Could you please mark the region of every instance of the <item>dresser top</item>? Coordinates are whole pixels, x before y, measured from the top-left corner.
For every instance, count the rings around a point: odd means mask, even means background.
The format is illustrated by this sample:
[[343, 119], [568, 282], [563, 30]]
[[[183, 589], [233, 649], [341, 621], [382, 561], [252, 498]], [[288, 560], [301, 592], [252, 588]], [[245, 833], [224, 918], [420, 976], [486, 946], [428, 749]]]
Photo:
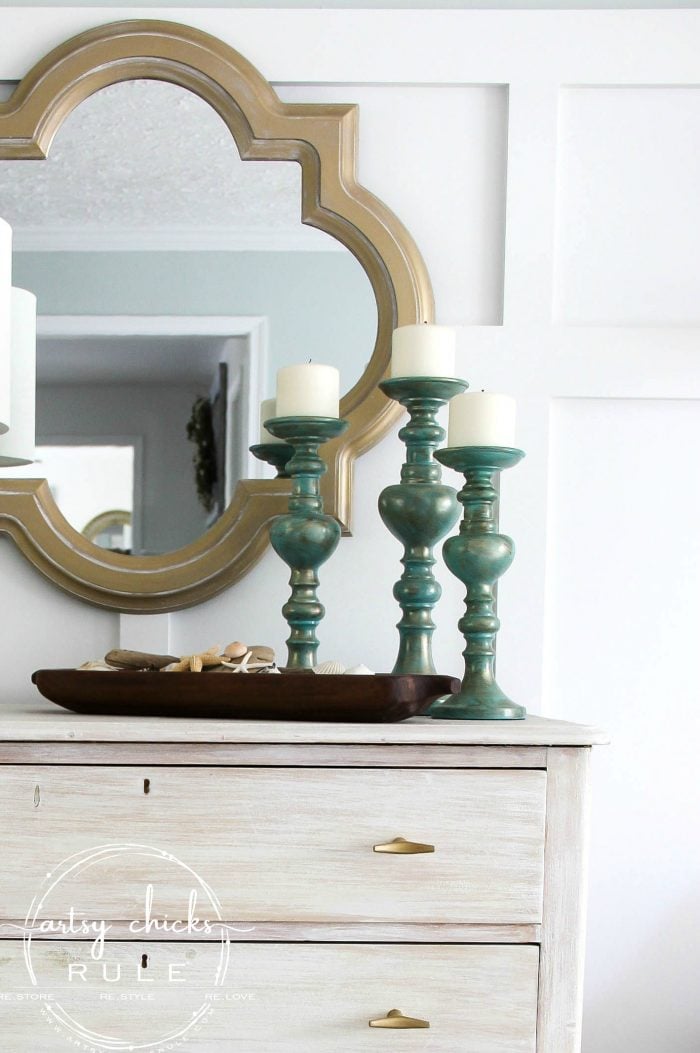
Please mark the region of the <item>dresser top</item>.
[[518, 721], [448, 721], [419, 717], [392, 724], [366, 724], [165, 718], [133, 718], [73, 714], [39, 699], [22, 705], [0, 705], [0, 742], [99, 742], [321, 744], [367, 744], [543, 746], [584, 746], [607, 743], [608, 739], [602, 729], [534, 716]]

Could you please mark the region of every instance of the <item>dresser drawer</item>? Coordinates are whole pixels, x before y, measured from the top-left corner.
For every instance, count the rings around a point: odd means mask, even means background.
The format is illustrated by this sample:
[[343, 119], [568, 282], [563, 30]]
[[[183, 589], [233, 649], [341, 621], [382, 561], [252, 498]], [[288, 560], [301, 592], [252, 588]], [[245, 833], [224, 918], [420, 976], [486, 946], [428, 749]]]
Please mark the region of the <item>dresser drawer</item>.
[[[37, 980], [35, 995], [51, 995], [51, 1002], [12, 1000], [12, 993], [28, 982], [20, 941], [0, 943], [0, 1025], [4, 1047], [14, 1053], [54, 1053], [64, 1047], [64, 1036], [91, 1031], [140, 1047], [165, 1035], [175, 1036], [196, 1018], [184, 1044], [200, 1053], [223, 1050], [239, 1053], [359, 1053], [394, 1050], [448, 1053], [535, 1053], [538, 948], [530, 946], [407, 946], [283, 944], [233, 944], [223, 985], [212, 986], [220, 955], [216, 944], [107, 944], [102, 962], [92, 959], [88, 943], [32, 943], [32, 963]], [[398, 1030], [368, 1027], [370, 1019], [381, 1020], [393, 1009], [430, 1023], [430, 1029]], [[72, 1020], [72, 1027], [55, 1023], [56, 1018]]]
[[[541, 920], [546, 773], [538, 770], [407, 770], [275, 768], [180, 768], [7, 766], [0, 769], [0, 811], [5, 868], [0, 889], [0, 918], [22, 919], [45, 876], [69, 856], [108, 843], [130, 843], [162, 849], [186, 863], [218, 896], [224, 918], [239, 921], [343, 921], [499, 923], [536, 923]], [[177, 918], [184, 916], [188, 901], [168, 862], [134, 852], [97, 863], [55, 887], [45, 912], [63, 918], [75, 902], [94, 917], [128, 919], [143, 916], [144, 889], [149, 882], [156, 888], [156, 911]], [[372, 849], [399, 837], [435, 846], [435, 853], [383, 854]], [[198, 916], [212, 916], [208, 902], [199, 901]]]

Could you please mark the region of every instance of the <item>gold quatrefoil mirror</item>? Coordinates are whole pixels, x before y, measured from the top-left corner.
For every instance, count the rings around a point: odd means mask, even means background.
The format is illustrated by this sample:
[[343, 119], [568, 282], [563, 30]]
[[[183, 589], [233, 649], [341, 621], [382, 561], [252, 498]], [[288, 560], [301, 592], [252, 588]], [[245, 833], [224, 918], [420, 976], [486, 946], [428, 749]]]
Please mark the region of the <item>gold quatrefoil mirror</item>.
[[309, 359], [339, 366], [342, 388], [341, 414], [351, 425], [343, 437], [324, 448], [329, 470], [323, 483], [326, 508], [350, 531], [354, 459], [375, 444], [397, 419], [397, 408], [376, 389], [389, 364], [392, 328], [432, 318], [432, 294], [421, 256], [397, 217], [356, 180], [357, 106], [284, 103], [261, 74], [228, 45], [192, 28], [158, 21], [131, 21], [101, 27], [68, 41], [39, 62], [0, 106], [0, 214], [14, 230], [13, 284], [37, 293], [37, 458], [33, 466], [0, 471], [0, 527], [40, 571], [64, 590], [105, 608], [144, 613], [179, 609], [207, 599], [233, 583], [257, 561], [268, 543], [268, 521], [285, 510], [289, 484], [251, 456], [247, 447], [258, 441], [258, 402], [273, 393], [276, 368]]

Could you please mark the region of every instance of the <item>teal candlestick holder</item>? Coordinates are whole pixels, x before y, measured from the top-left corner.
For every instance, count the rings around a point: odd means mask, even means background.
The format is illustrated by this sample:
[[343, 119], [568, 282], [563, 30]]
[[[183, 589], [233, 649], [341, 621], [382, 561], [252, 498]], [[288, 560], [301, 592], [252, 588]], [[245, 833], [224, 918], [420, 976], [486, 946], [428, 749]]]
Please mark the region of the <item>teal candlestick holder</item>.
[[271, 465], [276, 471], [276, 478], [288, 479], [290, 476], [287, 470], [287, 465], [294, 453], [294, 447], [287, 443], [280, 442], [278, 443], [259, 443], [249, 447], [250, 452], [258, 459]]
[[436, 420], [436, 413], [453, 397], [468, 388], [466, 381], [449, 378], [407, 377], [386, 380], [378, 385], [384, 393], [402, 404], [408, 410], [410, 421], [399, 431], [399, 438], [406, 444], [406, 460], [401, 471], [401, 483], [384, 488], [379, 498], [379, 513], [388, 530], [404, 545], [403, 565], [405, 569], [392, 591], [402, 610], [402, 616], [397, 626], [400, 638], [398, 655], [393, 670], [394, 674], [432, 674], [436, 672], [432, 656], [432, 636], [435, 629], [432, 613], [442, 591], [432, 572], [435, 561], [432, 547], [454, 527], [460, 512], [456, 491], [441, 482], [441, 469], [432, 456], [446, 433]]
[[309, 668], [314, 666], [319, 645], [316, 630], [326, 611], [317, 596], [319, 567], [332, 555], [338, 545], [341, 533], [340, 525], [333, 517], [323, 512], [323, 502], [320, 492], [320, 479], [327, 469], [318, 452], [321, 444], [342, 434], [349, 425], [344, 421], [333, 417], [276, 417], [264, 423], [265, 428], [291, 446], [294, 453], [285, 467], [293, 483], [288, 514], [276, 517], [271, 524], [270, 537], [273, 548], [291, 569], [291, 595], [281, 610], [290, 627], [287, 668]]
[[514, 560], [514, 544], [512, 539], [498, 532], [496, 473], [517, 464], [525, 455], [522, 450], [500, 447], [455, 447], [437, 451], [435, 456], [443, 464], [464, 474], [466, 483], [458, 496], [464, 512], [459, 534], [448, 539], [442, 548], [447, 568], [467, 586], [466, 613], [459, 622], [459, 628], [465, 638], [465, 674], [460, 692], [437, 700], [428, 711], [431, 717], [443, 719], [477, 719], [492, 720], [521, 719], [526, 716], [526, 709], [508, 699], [497, 684], [495, 677], [495, 645], [500, 623], [495, 611], [494, 586]]

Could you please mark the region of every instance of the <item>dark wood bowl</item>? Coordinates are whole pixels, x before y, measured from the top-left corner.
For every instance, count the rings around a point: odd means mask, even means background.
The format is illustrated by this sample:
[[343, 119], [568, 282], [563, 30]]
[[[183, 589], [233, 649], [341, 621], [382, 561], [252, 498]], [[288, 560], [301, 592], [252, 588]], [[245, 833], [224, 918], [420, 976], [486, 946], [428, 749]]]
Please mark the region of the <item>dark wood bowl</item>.
[[306, 671], [271, 674], [242, 674], [81, 671], [72, 669], [45, 669], [34, 672], [32, 680], [42, 695], [59, 706], [77, 713], [94, 715], [166, 717], [368, 723], [396, 722], [420, 714], [437, 698], [459, 691], [460, 681], [446, 675], [317, 675]]

